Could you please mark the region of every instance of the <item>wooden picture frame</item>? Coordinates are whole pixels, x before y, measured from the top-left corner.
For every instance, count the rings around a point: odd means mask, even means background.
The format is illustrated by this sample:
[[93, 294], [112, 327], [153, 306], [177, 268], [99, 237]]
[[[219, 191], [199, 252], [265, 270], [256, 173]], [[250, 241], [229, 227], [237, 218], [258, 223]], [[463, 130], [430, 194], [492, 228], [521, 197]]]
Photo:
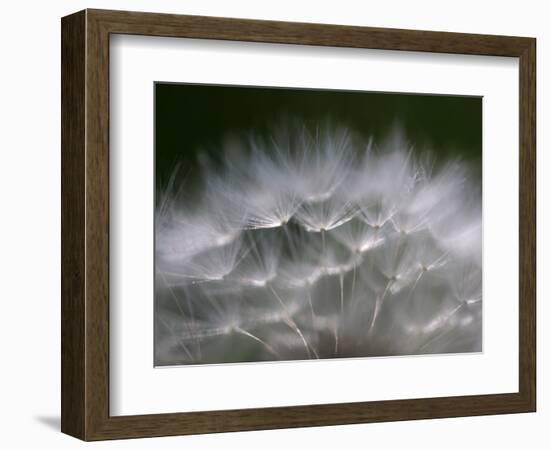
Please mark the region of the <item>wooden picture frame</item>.
[[[536, 370], [535, 291], [536, 287], [535, 118], [535, 39], [529, 38], [313, 24], [99, 10], [87, 10], [62, 18], [62, 409], [61, 426], [64, 433], [86, 440], [129, 438], [345, 424], [525, 412], [536, 411]], [[109, 416], [109, 38], [110, 34], [126, 34], [273, 43], [513, 57], [519, 57], [520, 176], [519, 209], [519, 391], [514, 393], [315, 405], [129, 416]]]

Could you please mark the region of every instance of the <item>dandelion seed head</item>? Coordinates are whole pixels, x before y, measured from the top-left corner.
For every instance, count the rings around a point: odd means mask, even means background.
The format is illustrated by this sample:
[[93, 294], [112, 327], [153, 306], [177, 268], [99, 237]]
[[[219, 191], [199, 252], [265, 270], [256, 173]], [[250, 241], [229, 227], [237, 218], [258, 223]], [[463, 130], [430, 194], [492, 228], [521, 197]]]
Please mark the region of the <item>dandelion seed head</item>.
[[394, 130], [385, 140], [361, 142], [357, 134], [344, 127], [325, 122], [311, 126], [293, 121], [275, 128], [269, 137], [253, 135], [228, 140], [220, 151], [221, 159], [215, 163], [203, 154], [200, 158], [200, 185], [195, 196], [190, 198], [182, 180], [172, 176], [157, 205], [155, 251], [159, 331], [157, 358], [166, 363], [224, 362], [227, 354], [238, 354], [233, 341], [238, 334], [243, 350], [241, 360], [295, 359], [475, 351], [481, 348], [482, 279], [481, 274], [481, 194], [466, 165], [458, 161], [439, 163], [419, 155], [399, 130]]

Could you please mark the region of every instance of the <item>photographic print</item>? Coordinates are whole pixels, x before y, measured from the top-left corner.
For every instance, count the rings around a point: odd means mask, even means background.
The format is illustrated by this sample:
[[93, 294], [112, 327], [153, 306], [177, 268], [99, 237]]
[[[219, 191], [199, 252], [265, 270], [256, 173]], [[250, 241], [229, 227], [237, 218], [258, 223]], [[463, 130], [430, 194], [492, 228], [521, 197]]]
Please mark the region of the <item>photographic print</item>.
[[155, 366], [164, 366], [482, 352], [482, 97], [190, 84], [155, 83]]

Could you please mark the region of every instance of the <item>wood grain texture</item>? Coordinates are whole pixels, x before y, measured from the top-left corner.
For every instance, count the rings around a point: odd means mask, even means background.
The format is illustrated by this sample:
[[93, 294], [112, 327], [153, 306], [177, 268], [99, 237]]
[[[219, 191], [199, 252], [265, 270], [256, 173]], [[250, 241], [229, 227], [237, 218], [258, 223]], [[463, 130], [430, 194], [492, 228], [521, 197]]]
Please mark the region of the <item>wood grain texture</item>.
[[[536, 402], [535, 287], [536, 276], [535, 257], [535, 39], [529, 38], [279, 22], [113, 11], [87, 10], [62, 18], [62, 431], [85, 440], [110, 439], [358, 423], [535, 411]], [[109, 415], [109, 36], [113, 33], [290, 44], [520, 57], [520, 138], [519, 147], [520, 169], [520, 187], [519, 392], [502, 394], [237, 410], [113, 417]]]
[[536, 43], [535, 39], [531, 39], [520, 57], [520, 99], [519, 112], [520, 124], [519, 137], [520, 179], [519, 194], [519, 346], [520, 392], [531, 406], [533, 411], [536, 409]]
[[62, 118], [61, 141], [62, 146], [61, 181], [62, 202], [61, 207], [61, 230], [62, 234], [61, 281], [62, 300], [61, 311], [61, 350], [62, 356], [61, 379], [62, 386], [61, 427], [63, 432], [80, 437], [84, 435], [85, 428], [83, 412], [86, 408], [85, 401], [85, 315], [84, 311], [85, 255], [84, 237], [85, 233], [84, 201], [85, 195], [85, 57], [85, 12], [80, 12], [64, 18], [62, 24], [62, 46], [61, 50], [62, 70], [61, 110]]

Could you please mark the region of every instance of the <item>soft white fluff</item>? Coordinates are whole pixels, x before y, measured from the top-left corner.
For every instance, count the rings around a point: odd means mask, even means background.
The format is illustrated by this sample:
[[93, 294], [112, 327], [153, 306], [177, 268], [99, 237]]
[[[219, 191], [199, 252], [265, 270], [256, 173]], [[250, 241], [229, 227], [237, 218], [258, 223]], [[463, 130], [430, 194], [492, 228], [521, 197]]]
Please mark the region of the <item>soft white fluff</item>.
[[156, 223], [156, 364], [201, 363], [481, 351], [481, 193], [477, 182], [470, 177], [466, 166], [458, 161], [432, 162], [417, 157], [423, 153], [412, 149], [397, 132], [379, 146], [359, 141], [349, 130], [324, 123], [312, 130], [296, 124], [275, 131], [269, 140], [249, 138], [219, 151], [226, 156], [215, 164], [204, 157], [197, 196], [186, 195], [187, 186], [174, 175], [158, 203]]

